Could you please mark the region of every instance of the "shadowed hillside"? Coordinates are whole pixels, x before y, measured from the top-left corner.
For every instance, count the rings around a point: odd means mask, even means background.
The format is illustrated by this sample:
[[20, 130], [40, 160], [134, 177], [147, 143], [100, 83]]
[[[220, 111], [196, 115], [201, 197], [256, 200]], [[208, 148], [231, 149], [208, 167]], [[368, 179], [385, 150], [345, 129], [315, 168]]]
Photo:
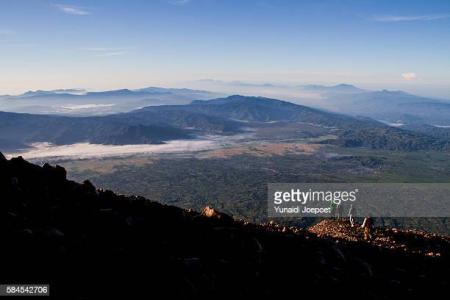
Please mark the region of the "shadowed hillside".
[[[1, 251], [3, 259], [0, 282], [15, 283], [50, 283], [52, 297], [68, 299], [98, 299], [101, 295], [105, 297], [120, 296], [135, 300], [140, 295], [180, 299], [218, 299], [284, 297], [314, 293], [319, 297], [343, 296], [347, 298], [380, 299], [414, 298], [447, 291], [450, 279], [448, 275], [450, 247], [447, 239], [435, 235], [432, 244], [427, 236], [412, 232], [402, 235], [403, 243], [416, 249], [427, 248], [423, 252], [384, 247], [362, 241], [357, 237], [352, 240], [324, 237], [319, 237], [313, 232], [271, 224], [267, 225], [256, 225], [238, 221], [209, 209], [199, 213], [157, 203], [138, 197], [128, 197], [97, 189], [88, 181], [81, 184], [66, 180], [66, 171], [61, 167], [37, 166], [18, 158], [7, 160], [0, 154], [0, 229], [3, 240]], [[318, 229], [332, 232], [337, 224], [329, 223]], [[425, 254], [431, 251], [440, 253], [432, 256]], [[391, 234], [387, 228], [385, 235]]]
[[289, 131], [291, 126], [306, 125], [301, 131], [303, 135], [314, 135], [318, 127], [324, 133], [336, 135], [337, 139], [326, 140], [322, 142], [351, 148], [360, 147], [401, 151], [433, 150], [448, 151], [450, 144], [448, 136], [432, 134], [428, 132], [417, 132], [390, 127], [377, 121], [366, 118], [357, 118], [324, 111], [275, 99], [234, 95], [229, 97], [203, 101], [195, 101], [187, 105], [172, 105], [150, 106], [130, 112], [97, 117], [71, 117], [51, 115], [40, 115], [0, 112], [0, 148], [5, 149], [19, 149], [36, 142], [47, 142], [59, 145], [78, 143], [87, 143], [117, 145], [132, 144], [157, 144], [172, 140], [194, 138], [198, 136], [218, 135], [227, 136], [249, 131], [254, 132], [269, 126], [278, 126], [277, 130], [272, 132], [271, 137], [282, 136], [293, 139], [299, 136]]

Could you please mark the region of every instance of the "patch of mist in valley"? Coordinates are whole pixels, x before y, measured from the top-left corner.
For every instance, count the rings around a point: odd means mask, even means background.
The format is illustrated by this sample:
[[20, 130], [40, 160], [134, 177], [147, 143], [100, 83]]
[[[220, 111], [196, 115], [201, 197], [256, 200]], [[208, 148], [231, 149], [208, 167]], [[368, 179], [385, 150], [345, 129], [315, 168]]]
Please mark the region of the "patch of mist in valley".
[[10, 158], [14, 157], [21, 156], [28, 160], [47, 159], [51, 159], [55, 158], [62, 159], [80, 159], [131, 156], [141, 154], [145, 155], [154, 154], [170, 154], [193, 153], [201, 151], [213, 150], [229, 146], [249, 139], [254, 135], [251, 133], [247, 133], [230, 136], [220, 136], [210, 135], [188, 140], [174, 140], [168, 141], [162, 144], [139, 144], [117, 145], [112, 145], [85, 143], [79, 143], [64, 145], [57, 145], [47, 142], [31, 143], [31, 148], [13, 152], [5, 152], [6, 157]]
[[80, 159], [104, 157], [125, 156], [140, 154], [151, 154], [193, 152], [197, 151], [214, 149], [219, 147], [217, 142], [212, 140], [176, 140], [161, 144], [148, 144], [126, 145], [109, 145], [85, 143], [79, 143], [67, 145], [55, 145], [47, 142], [33, 143], [32, 148], [24, 151], [10, 153], [6, 153], [7, 157], [23, 156], [26, 159], [59, 158], [65, 158]]

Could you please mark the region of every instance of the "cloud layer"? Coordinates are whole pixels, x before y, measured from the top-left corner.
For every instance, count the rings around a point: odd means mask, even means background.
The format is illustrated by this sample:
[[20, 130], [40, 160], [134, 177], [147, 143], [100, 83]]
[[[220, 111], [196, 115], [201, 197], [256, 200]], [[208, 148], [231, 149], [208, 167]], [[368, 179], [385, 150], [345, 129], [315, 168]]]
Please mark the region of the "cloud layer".
[[192, 1], [190, 0], [169, 0], [169, 3], [175, 5], [184, 5], [189, 3], [190, 2]]
[[76, 6], [61, 4], [56, 4], [55, 6], [61, 11], [67, 14], [76, 15], [89, 15], [90, 13], [89, 11], [84, 8]]
[[99, 47], [89, 47], [85, 48], [82, 48], [82, 50], [87, 51], [94, 54], [94, 56], [101, 57], [119, 56], [127, 54], [130, 48], [117, 48]]
[[449, 18], [450, 16], [449, 14], [431, 14], [429, 15], [384, 15], [374, 16], [373, 15], [372, 20], [380, 22], [399, 22], [418, 21], [429, 21], [442, 19]]

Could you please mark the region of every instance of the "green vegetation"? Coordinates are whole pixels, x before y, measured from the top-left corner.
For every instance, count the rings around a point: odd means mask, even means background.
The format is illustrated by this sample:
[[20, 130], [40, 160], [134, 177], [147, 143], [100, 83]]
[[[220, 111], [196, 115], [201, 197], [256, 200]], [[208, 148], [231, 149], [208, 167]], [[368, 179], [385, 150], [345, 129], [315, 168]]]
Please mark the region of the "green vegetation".
[[[68, 169], [69, 176], [77, 180], [89, 179], [97, 186], [126, 194], [137, 194], [160, 202], [198, 210], [205, 206], [210, 205], [235, 217], [257, 222], [266, 222], [266, 191], [268, 182], [450, 182], [450, 154], [441, 152], [419, 152], [376, 151], [365, 149], [348, 149], [328, 146], [313, 155], [305, 155], [301, 154], [262, 156], [239, 155], [226, 158], [213, 158], [201, 159], [194, 157], [162, 157], [133, 164], [96, 161], [96, 168], [77, 168], [82, 162], [85, 166], [87, 161], [75, 162], [59, 162]], [[450, 222], [446, 219], [384, 219], [379, 222], [390, 225], [412, 227], [446, 233], [450, 233]], [[298, 225], [308, 225], [317, 220], [311, 219], [280, 221]], [[103, 164], [105, 170], [100, 169]]]

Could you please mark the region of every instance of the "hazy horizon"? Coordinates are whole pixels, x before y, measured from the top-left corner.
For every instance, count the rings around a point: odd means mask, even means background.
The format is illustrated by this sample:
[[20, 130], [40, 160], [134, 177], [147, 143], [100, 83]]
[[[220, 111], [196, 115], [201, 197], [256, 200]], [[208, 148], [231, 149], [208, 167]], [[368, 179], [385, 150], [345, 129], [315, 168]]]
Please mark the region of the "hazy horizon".
[[312, 82], [300, 82], [296, 84], [283, 82], [270, 82], [264, 81], [260, 82], [235, 80], [231, 81], [227, 81], [211, 79], [202, 79], [199, 80], [175, 84], [166, 84], [154, 85], [150, 83], [142, 86], [123, 86], [119, 85], [108, 89], [102, 88], [68, 87], [62, 87], [30, 89], [21, 90], [14, 93], [4, 93], [0, 92], [0, 96], [19, 96], [28, 92], [47, 91], [82, 95], [89, 92], [100, 92], [126, 89], [135, 90], [152, 87], [156, 88], [179, 89], [188, 89], [213, 92], [231, 95], [238, 94], [249, 96], [276, 97], [280, 99], [291, 100], [298, 98], [313, 99], [321, 98], [319, 93], [309, 92], [302, 90], [302, 86], [314, 85], [328, 87], [343, 85], [349, 85], [369, 91], [380, 91], [384, 90], [391, 91], [399, 91], [408, 93], [419, 96], [445, 100], [450, 100], [450, 95], [445, 91], [430, 91], [418, 89], [401, 89], [393, 87], [381, 87], [369, 85], [361, 85], [345, 82], [324, 83]]
[[319, 1], [257, 0], [243, 1], [181, 0], [127, 1], [5, 1], [0, 2], [0, 94], [17, 94], [29, 90], [44, 90], [79, 87], [91, 90], [105, 90], [151, 86], [174, 87], [194, 87], [203, 79], [264, 83], [332, 85], [342, 83], [350, 83], [366, 89], [384, 89], [401, 90], [431, 97], [450, 98], [450, 2], [438, 1]]

